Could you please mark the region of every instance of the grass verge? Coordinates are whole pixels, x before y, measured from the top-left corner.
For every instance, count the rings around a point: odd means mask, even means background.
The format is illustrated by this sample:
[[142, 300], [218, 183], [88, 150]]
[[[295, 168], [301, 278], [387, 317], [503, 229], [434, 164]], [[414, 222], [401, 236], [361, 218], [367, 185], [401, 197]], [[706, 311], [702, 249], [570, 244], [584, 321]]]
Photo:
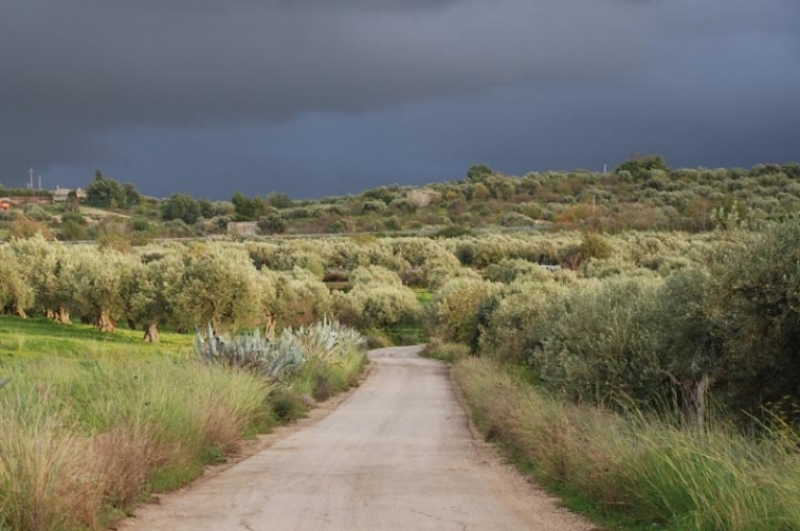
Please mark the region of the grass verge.
[[[100, 334], [89, 327], [4, 317], [0, 319], [0, 378], [12, 377], [0, 391], [0, 528], [22, 531], [67, 531], [105, 528], [116, 519], [130, 514], [134, 506], [152, 493], [172, 490], [201, 475], [205, 465], [222, 462], [236, 449], [241, 438], [267, 431], [273, 426], [303, 416], [315, 398], [320, 401], [357, 383], [366, 361], [366, 354], [354, 350], [332, 364], [310, 363], [288, 381], [278, 384], [246, 371], [201, 363], [185, 352], [181, 355], [165, 353], [169, 348], [144, 344], [136, 333]], [[191, 344], [191, 337], [165, 334], [173, 348]]]
[[246, 372], [163, 358], [129, 361], [48, 359], [5, 368], [12, 379], [0, 394], [0, 527], [27, 531], [96, 529], [129, 512], [135, 503], [151, 492], [173, 489], [198, 476], [213, 457], [233, 451], [246, 427], [260, 423], [270, 412], [267, 401], [271, 385]]
[[469, 349], [466, 345], [453, 343], [444, 343], [434, 340], [426, 345], [424, 349], [420, 352], [420, 356], [427, 358], [434, 359], [448, 363], [455, 363], [469, 356]]
[[509, 371], [485, 359], [466, 358], [455, 366], [454, 377], [463, 391], [479, 427], [487, 437], [500, 443], [521, 467], [564, 498], [566, 504], [615, 529], [657, 529], [711, 531], [768, 531], [800, 529], [800, 458], [797, 436], [777, 426], [760, 438], [746, 437], [718, 424], [705, 433], [688, 432], [663, 420], [638, 415], [624, 418], [598, 408], [568, 404], [535, 388]]

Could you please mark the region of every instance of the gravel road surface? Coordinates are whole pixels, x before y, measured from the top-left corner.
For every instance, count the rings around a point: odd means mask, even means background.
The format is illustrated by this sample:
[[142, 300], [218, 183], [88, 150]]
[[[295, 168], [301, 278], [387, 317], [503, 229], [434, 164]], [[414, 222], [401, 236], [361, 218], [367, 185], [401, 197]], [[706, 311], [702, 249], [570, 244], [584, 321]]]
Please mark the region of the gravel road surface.
[[371, 373], [364, 383], [332, 413], [311, 426], [294, 431], [265, 450], [181, 492], [161, 497], [161, 503], [145, 506], [118, 527], [126, 531], [311, 531], [322, 530], [363, 531], [396, 530], [587, 531], [593, 526], [557, 507], [553, 500], [500, 462], [489, 445], [473, 438], [467, 418], [450, 385], [447, 366], [417, 357], [418, 347], [396, 347], [371, 352]]

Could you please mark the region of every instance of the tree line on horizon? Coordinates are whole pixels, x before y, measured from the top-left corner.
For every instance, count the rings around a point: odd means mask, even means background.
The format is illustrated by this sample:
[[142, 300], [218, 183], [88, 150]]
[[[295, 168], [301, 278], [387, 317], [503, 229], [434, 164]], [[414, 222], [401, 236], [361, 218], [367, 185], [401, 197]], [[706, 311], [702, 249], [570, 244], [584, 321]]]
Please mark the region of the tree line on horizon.
[[[230, 222], [256, 222], [259, 234], [383, 232], [455, 227], [529, 227], [578, 228], [609, 232], [633, 229], [677, 230], [701, 232], [731, 225], [754, 223], [791, 216], [800, 209], [800, 164], [763, 164], [751, 168], [671, 169], [659, 155], [626, 160], [610, 173], [596, 173], [585, 171], [529, 173], [520, 177], [499, 174], [486, 165], [470, 166], [464, 179], [412, 187], [395, 185], [381, 186], [354, 195], [298, 200], [279, 192], [250, 197], [238, 191], [229, 201], [214, 201], [179, 192], [161, 200], [144, 197], [131, 183], [123, 184], [98, 172], [86, 189], [86, 205], [132, 216], [123, 229], [114, 229], [138, 240], [159, 236], [190, 237], [226, 233]], [[53, 222], [51, 228], [65, 239], [96, 239], [103, 228], [84, 227], [77, 216], [67, 216], [67, 231]], [[32, 206], [25, 209], [26, 216], [40, 222], [50, 222], [54, 214]], [[0, 214], [0, 225], [10, 229], [13, 214]], [[63, 208], [76, 212], [77, 206], [70, 203]]]

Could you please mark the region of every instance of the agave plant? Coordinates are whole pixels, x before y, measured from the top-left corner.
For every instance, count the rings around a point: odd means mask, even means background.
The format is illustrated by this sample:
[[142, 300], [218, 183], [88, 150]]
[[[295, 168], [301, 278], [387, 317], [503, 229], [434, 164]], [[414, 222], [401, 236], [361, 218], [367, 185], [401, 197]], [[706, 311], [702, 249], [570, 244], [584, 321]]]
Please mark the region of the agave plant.
[[322, 322], [295, 330], [285, 329], [276, 340], [262, 335], [260, 329], [256, 328], [252, 334], [244, 334], [228, 337], [217, 335], [209, 323], [204, 335], [198, 328], [195, 348], [199, 356], [208, 363], [218, 363], [258, 371], [272, 380], [282, 380], [297, 372], [307, 360], [312, 359], [328, 364], [335, 363], [349, 352], [365, 344], [366, 340], [358, 331], [326, 319]]
[[308, 357], [313, 357], [325, 363], [335, 362], [348, 352], [358, 348], [365, 344], [366, 340], [358, 331], [349, 327], [342, 325], [336, 321], [330, 321], [326, 318], [322, 321], [306, 327], [301, 327], [296, 330], [290, 330], [284, 331], [284, 335], [292, 335], [302, 347]]
[[277, 340], [271, 340], [261, 335], [260, 329], [256, 328], [252, 334], [244, 334], [229, 337], [217, 335], [209, 324], [204, 336], [198, 328], [196, 344], [196, 351], [201, 358], [208, 363], [218, 363], [243, 368], [260, 372], [272, 380], [282, 380], [298, 371], [306, 361], [302, 348], [291, 335], [281, 337]]

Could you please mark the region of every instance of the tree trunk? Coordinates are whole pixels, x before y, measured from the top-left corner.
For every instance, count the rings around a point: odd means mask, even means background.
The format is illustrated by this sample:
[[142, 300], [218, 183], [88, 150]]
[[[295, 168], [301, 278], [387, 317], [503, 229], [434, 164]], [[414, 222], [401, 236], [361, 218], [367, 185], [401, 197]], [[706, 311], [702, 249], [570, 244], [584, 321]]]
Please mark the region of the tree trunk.
[[58, 310], [55, 314], [54, 319], [58, 322], [62, 324], [70, 324], [71, 322], [70, 317], [70, 313], [68, 309], [62, 306], [60, 306]]
[[151, 322], [145, 327], [144, 341], [152, 343], [159, 343], [159, 332], [157, 326], [159, 325], [155, 322]]
[[48, 308], [46, 310], [46, 318], [49, 319], [55, 320], [56, 319], [56, 315], [54, 311], [52, 309]]
[[136, 328], [136, 323], [133, 319], [129, 318], [127, 318], [127, 320], [128, 326], [130, 330], [135, 330]]
[[113, 321], [110, 317], [107, 311], [102, 311], [98, 320], [97, 325], [100, 331], [109, 333], [115, 331], [115, 325]]
[[700, 380], [696, 381], [689, 380], [682, 383], [681, 387], [682, 393], [682, 407], [685, 424], [688, 428], [703, 431], [705, 427], [706, 405], [706, 392], [710, 383], [709, 375], [704, 374]]
[[21, 305], [17, 305], [16, 308], [16, 312], [18, 315], [20, 317], [24, 319], [27, 318], [27, 315], [24, 309]]

